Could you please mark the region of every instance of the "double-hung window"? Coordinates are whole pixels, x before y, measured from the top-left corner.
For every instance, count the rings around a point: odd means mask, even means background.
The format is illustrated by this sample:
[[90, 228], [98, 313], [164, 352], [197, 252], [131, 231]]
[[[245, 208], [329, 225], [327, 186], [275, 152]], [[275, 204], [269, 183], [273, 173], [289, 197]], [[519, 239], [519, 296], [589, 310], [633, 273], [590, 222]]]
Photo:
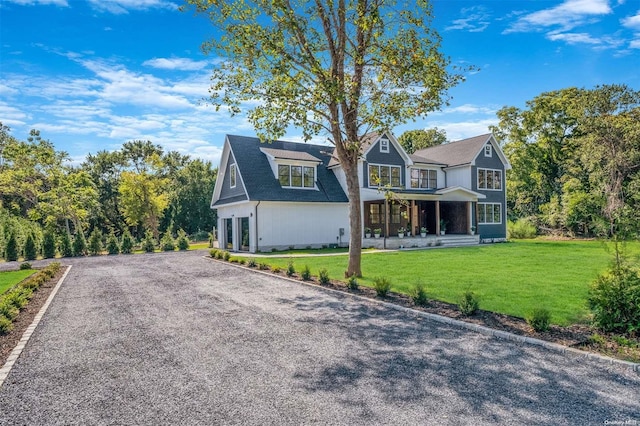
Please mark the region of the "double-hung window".
[[478, 222], [481, 224], [502, 224], [502, 204], [498, 203], [478, 203]]
[[307, 188], [314, 188], [315, 184], [315, 167], [296, 165], [284, 165], [280, 164], [278, 167], [278, 179], [282, 187]]
[[369, 187], [376, 187], [389, 185], [392, 187], [401, 187], [401, 168], [398, 166], [376, 165], [369, 165]]
[[433, 189], [437, 187], [437, 174], [436, 170], [431, 170], [411, 168], [411, 188], [428, 189]]
[[478, 189], [495, 190], [502, 190], [502, 170], [486, 169], [477, 168], [478, 185]]

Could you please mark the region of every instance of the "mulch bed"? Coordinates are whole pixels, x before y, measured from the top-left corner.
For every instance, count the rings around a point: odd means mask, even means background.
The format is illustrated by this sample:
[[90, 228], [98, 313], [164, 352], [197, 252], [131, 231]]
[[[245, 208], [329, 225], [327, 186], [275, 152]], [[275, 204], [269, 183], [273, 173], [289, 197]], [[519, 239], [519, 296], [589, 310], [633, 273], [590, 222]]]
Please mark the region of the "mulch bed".
[[65, 266], [62, 266], [55, 276], [35, 290], [31, 299], [27, 305], [22, 309], [14, 321], [12, 330], [5, 334], [0, 334], [0, 367], [2, 367], [8, 357], [20, 340], [24, 332], [31, 324], [34, 318], [44, 304], [57, 283], [67, 269]]
[[[481, 310], [471, 316], [464, 316], [456, 305], [430, 299], [427, 306], [416, 306], [408, 295], [390, 292], [383, 298], [377, 296], [376, 291], [372, 288], [361, 286], [356, 290], [349, 290], [344, 282], [331, 280], [329, 284], [321, 284], [314, 276], [312, 279], [305, 282], [319, 286], [387, 302], [421, 311], [439, 315], [519, 335], [538, 339], [605, 355], [624, 360], [640, 363], [640, 338], [629, 339], [637, 345], [634, 349], [620, 344], [615, 340], [620, 337], [612, 334], [598, 332], [588, 325], [578, 324], [564, 327], [553, 325], [545, 332], [536, 332], [524, 319], [512, 316]], [[302, 281], [298, 273], [292, 277], [288, 277], [283, 269], [278, 272], [263, 270], [274, 275], [296, 279]], [[605, 341], [600, 343], [592, 341], [591, 337], [596, 333]]]

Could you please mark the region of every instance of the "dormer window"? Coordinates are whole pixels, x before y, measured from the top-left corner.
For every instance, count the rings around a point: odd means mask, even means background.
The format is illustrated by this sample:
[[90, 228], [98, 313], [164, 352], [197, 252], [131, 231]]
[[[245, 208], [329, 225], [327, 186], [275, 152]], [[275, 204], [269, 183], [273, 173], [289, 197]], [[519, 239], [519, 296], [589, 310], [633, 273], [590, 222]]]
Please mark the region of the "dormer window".
[[492, 155], [492, 145], [490, 144], [486, 144], [484, 148], [484, 153], [485, 157], [491, 157]]
[[380, 152], [383, 153], [389, 153], [389, 139], [385, 137], [384, 137], [380, 139], [379, 147], [380, 145]]
[[235, 188], [236, 186], [236, 165], [235, 163], [230, 165], [230, 186], [231, 188]]
[[282, 187], [307, 188], [315, 188], [315, 167], [298, 165], [278, 164], [278, 179]]

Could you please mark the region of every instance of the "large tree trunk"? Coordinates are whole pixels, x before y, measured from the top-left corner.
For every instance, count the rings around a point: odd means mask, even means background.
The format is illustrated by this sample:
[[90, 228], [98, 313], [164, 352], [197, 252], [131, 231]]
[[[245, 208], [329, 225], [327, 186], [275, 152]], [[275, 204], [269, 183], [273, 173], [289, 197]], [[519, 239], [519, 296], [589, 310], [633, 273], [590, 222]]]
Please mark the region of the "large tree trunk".
[[362, 232], [361, 196], [360, 198], [360, 184], [358, 176], [358, 167], [357, 156], [355, 162], [348, 161], [343, 163], [343, 168], [346, 178], [349, 202], [349, 221], [350, 225], [349, 254], [349, 261], [345, 276], [350, 277], [354, 275], [358, 277], [362, 277], [361, 266]]

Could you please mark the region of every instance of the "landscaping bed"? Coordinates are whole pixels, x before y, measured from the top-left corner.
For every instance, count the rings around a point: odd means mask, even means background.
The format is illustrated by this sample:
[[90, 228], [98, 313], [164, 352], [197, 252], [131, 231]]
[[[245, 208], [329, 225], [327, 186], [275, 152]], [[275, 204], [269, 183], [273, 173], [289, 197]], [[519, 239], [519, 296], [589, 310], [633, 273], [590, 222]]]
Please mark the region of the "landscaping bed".
[[41, 285], [34, 291], [30, 300], [20, 311], [18, 315], [13, 321], [11, 330], [4, 334], [0, 333], [0, 367], [2, 366], [21, 338], [24, 332], [29, 326], [48, 298], [55, 286], [66, 270], [66, 267], [62, 267], [56, 274]]
[[640, 339], [617, 336], [613, 334], [599, 333], [587, 324], [575, 324], [564, 326], [551, 324], [548, 331], [537, 332], [522, 318], [479, 309], [476, 313], [470, 316], [464, 316], [457, 305], [436, 300], [429, 299], [428, 303], [423, 306], [416, 305], [408, 295], [390, 291], [385, 297], [378, 296], [375, 289], [361, 285], [355, 290], [348, 288], [347, 283], [337, 280], [330, 280], [325, 284], [320, 283], [317, 276], [311, 276], [308, 280], [303, 280], [299, 272], [288, 276], [286, 268], [278, 268], [274, 271], [264, 263], [257, 263], [253, 266], [248, 266], [240, 262], [235, 258], [222, 256], [216, 260], [231, 262], [248, 269], [252, 269], [303, 282], [390, 303], [409, 308], [491, 328], [519, 335], [538, 339], [605, 355], [624, 360], [640, 363]]

